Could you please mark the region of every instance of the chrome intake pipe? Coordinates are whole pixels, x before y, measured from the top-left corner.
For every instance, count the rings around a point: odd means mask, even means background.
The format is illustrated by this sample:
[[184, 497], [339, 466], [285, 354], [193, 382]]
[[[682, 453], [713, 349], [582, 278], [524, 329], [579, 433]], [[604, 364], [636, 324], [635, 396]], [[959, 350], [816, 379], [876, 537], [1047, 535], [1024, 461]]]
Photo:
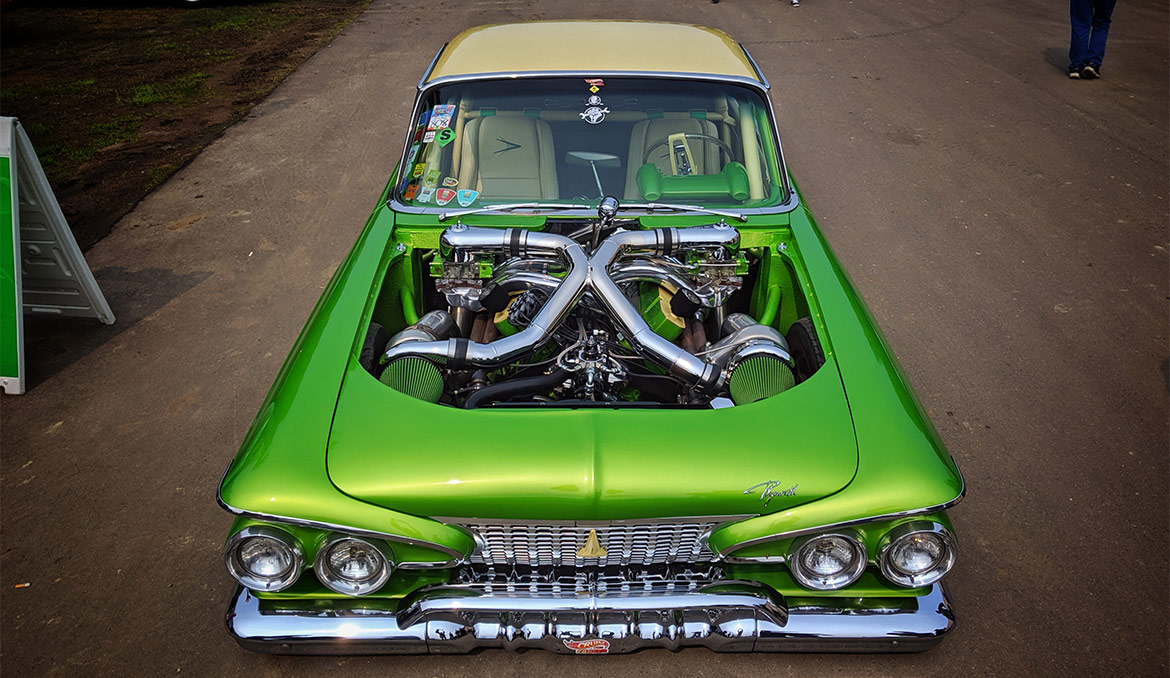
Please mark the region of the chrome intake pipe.
[[587, 269], [588, 258], [579, 244], [564, 236], [512, 228], [505, 230], [469, 227], [458, 224], [445, 230], [440, 240], [440, 251], [445, 258], [458, 251], [506, 252], [515, 257], [531, 252], [543, 255], [554, 254], [566, 260], [567, 273], [545, 304], [525, 329], [519, 333], [488, 343], [473, 342], [467, 339], [455, 338], [445, 341], [419, 341], [402, 343], [387, 350], [380, 361], [384, 364], [406, 355], [425, 357], [438, 363], [456, 366], [497, 367], [519, 359], [537, 350], [551, 338], [553, 330], [561, 324], [583, 294], [588, 280]]
[[[505, 230], [466, 227], [460, 224], [445, 230], [440, 240], [440, 250], [445, 259], [459, 253], [502, 252], [513, 258], [535, 255], [541, 257], [556, 256], [566, 262], [566, 273], [541, 309], [523, 331], [486, 344], [458, 338], [441, 341], [404, 341], [388, 349], [382, 357], [383, 364], [406, 355], [423, 357], [455, 367], [496, 367], [529, 355], [545, 344], [586, 292], [590, 290], [626, 339], [640, 352], [669, 371], [672, 376], [711, 395], [723, 387], [725, 361], [723, 348], [734, 337], [772, 341], [787, 347], [779, 333], [756, 324], [744, 315], [757, 330], [746, 327], [721, 341], [715, 354], [721, 360], [703, 359], [675, 345], [653, 331], [620, 289], [608, 269], [620, 258], [630, 253], [669, 257], [680, 251], [697, 248], [737, 248], [739, 241], [738, 231], [724, 224], [677, 229], [673, 228], [619, 232], [602, 241], [590, 257], [582, 245], [565, 236], [513, 228]], [[545, 276], [520, 267], [509, 279], [546, 286]], [[679, 287], [691, 288], [686, 281], [661, 269], [649, 271], [638, 268], [636, 273], [660, 276]], [[761, 333], [758, 339], [751, 332]]]
[[705, 392], [714, 394], [721, 387], [722, 369], [697, 357], [672, 343], [652, 330], [638, 311], [622, 293], [608, 273], [608, 268], [620, 255], [632, 252], [647, 252], [668, 257], [679, 249], [696, 246], [713, 246], [736, 247], [739, 241], [739, 233], [725, 224], [710, 227], [670, 228], [642, 231], [624, 231], [611, 236], [601, 243], [589, 261], [589, 284], [620, 330], [633, 345], [668, 370], [670, 374], [685, 381]]
[[[738, 362], [752, 354], [764, 353], [780, 358], [791, 364], [791, 360], [786, 339], [778, 330], [758, 323], [748, 315], [740, 313], [733, 313], [727, 317], [721, 326], [725, 336], [706, 351], [704, 356], [707, 361], [724, 369], [734, 362]], [[761, 350], [751, 350], [753, 346]]]

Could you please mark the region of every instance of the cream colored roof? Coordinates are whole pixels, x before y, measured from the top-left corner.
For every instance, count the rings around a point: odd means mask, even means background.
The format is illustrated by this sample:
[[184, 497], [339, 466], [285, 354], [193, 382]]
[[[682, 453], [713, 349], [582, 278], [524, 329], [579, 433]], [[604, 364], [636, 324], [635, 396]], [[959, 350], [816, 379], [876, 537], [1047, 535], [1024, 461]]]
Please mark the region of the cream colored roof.
[[562, 71], [608, 73], [635, 72], [697, 73], [743, 77], [759, 81], [759, 77], [743, 50], [732, 38], [722, 31], [692, 25], [650, 22], [606, 21], [553, 21], [490, 25], [467, 30], [455, 37], [442, 52], [427, 81], [444, 77], [494, 73]]

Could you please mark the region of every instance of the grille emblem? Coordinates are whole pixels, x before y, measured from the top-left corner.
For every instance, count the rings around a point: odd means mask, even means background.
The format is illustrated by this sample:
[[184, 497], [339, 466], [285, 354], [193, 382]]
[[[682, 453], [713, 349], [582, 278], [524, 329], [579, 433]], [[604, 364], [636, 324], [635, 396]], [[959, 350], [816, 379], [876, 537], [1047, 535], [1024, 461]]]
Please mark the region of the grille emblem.
[[572, 650], [577, 654], [605, 654], [609, 653], [610, 647], [609, 641], [602, 639], [590, 639], [577, 641], [564, 638], [563, 642], [566, 647]]
[[596, 529], [591, 529], [583, 547], [576, 552], [577, 557], [584, 558], [604, 558], [609, 554], [600, 544]]

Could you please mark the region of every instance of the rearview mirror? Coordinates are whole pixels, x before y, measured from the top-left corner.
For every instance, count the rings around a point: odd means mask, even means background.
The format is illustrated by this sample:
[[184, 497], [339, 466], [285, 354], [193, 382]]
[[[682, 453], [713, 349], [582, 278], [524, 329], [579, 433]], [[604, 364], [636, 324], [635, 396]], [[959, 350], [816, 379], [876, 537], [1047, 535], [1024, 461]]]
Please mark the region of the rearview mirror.
[[621, 162], [619, 156], [611, 154], [586, 151], [569, 151], [566, 155], [565, 161], [568, 165], [579, 166], [587, 166], [594, 165], [602, 167], [611, 167], [616, 168], [621, 167]]

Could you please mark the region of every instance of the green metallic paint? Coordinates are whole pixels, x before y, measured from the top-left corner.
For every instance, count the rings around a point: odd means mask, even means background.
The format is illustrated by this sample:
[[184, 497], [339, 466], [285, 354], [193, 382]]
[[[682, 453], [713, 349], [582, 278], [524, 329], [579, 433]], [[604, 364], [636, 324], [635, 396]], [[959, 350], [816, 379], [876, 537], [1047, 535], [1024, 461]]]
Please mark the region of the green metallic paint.
[[[333, 528], [289, 526], [288, 520], [390, 536], [396, 559], [440, 564], [475, 547], [467, 532], [424, 516], [447, 516], [525, 520], [635, 520], [644, 518], [765, 513], [715, 529], [709, 543], [715, 553], [737, 558], [785, 555], [794, 535], [848, 522], [863, 537], [872, 563], [880, 536], [912, 514], [950, 526], [941, 508], [962, 498], [963, 481], [866, 309], [804, 205], [784, 214], [756, 214], [738, 224], [742, 248], [759, 256], [761, 273], [749, 299], [752, 313], [784, 331], [799, 317], [811, 317], [827, 361], [811, 379], [771, 399], [724, 410], [460, 410], [422, 402], [383, 386], [356, 363], [368, 322], [375, 318], [393, 333], [421, 315], [421, 265], [417, 251], [435, 249], [444, 224], [433, 214], [397, 214], [380, 205], [323, 294], [221, 485], [221, 500], [231, 511], [268, 519], [237, 518], [233, 531], [252, 523], [279, 525], [302, 543], [309, 564], [318, 542]], [[879, 599], [920, 596], [926, 591], [892, 586], [871, 567], [856, 584], [837, 592], [809, 592], [795, 583], [782, 564], [725, 564], [727, 576], [765, 582], [796, 605], [829, 596]], [[447, 581], [452, 570], [398, 570], [383, 590], [360, 601], [397, 598], [419, 586]], [[548, 216], [480, 213], [461, 218], [466, 225], [541, 229]], [[337, 597], [307, 575], [286, 592], [260, 594], [267, 599], [319, 599], [335, 610]], [[800, 485], [794, 497], [775, 496], [767, 506], [746, 488], [771, 479]], [[709, 224], [710, 216], [664, 214], [640, 218], [643, 228]], [[765, 110], [757, 111], [758, 127], [771, 137]], [[774, 153], [766, 153], [770, 171], [781, 172]], [[384, 205], [394, 178], [380, 197]]]
[[[479, 518], [565, 520], [608, 520], [688, 516], [751, 514], [793, 506], [839, 491], [853, 476], [857, 458], [847, 410], [833, 363], [826, 364], [812, 379], [785, 394], [749, 405], [721, 410], [527, 410], [521, 409], [463, 410], [426, 403], [384, 387], [352, 360], [339, 399], [329, 446], [329, 475], [347, 494], [406, 513]], [[774, 497], [766, 508], [758, 494], [744, 494], [749, 487], [778, 477], [800, 487], [794, 497]], [[761, 421], [786, 422], [782, 436], [774, 427], [759, 425]], [[399, 432], [408, 425], [419, 433], [405, 437]]]
[[814, 503], [744, 521], [716, 530], [709, 540], [713, 550], [727, 555], [742, 543], [777, 534], [797, 532], [840, 523], [920, 511], [954, 503], [962, 496], [963, 484], [957, 468], [910, 388], [870, 315], [806, 208], [801, 207], [792, 214], [791, 225], [795, 241], [802, 243], [801, 255], [809, 276], [817, 280], [817, 300], [823, 316], [822, 321], [832, 339], [861, 452], [856, 476], [842, 491]]
[[[241, 450], [220, 484], [220, 500], [234, 512], [262, 516], [278, 516], [302, 521], [351, 527], [362, 531], [394, 534], [408, 539], [440, 544], [460, 554], [469, 553], [474, 545], [469, 535], [457, 529], [345, 496], [331, 483], [326, 466], [326, 452], [331, 422], [346, 363], [353, 358], [357, 333], [366, 333], [360, 322], [372, 302], [370, 281], [390, 263], [382, 260], [393, 224], [393, 214], [382, 207], [375, 212], [349, 256], [341, 264], [310, 317], [244, 441]], [[449, 556], [435, 552], [435, 561], [449, 560]]]

